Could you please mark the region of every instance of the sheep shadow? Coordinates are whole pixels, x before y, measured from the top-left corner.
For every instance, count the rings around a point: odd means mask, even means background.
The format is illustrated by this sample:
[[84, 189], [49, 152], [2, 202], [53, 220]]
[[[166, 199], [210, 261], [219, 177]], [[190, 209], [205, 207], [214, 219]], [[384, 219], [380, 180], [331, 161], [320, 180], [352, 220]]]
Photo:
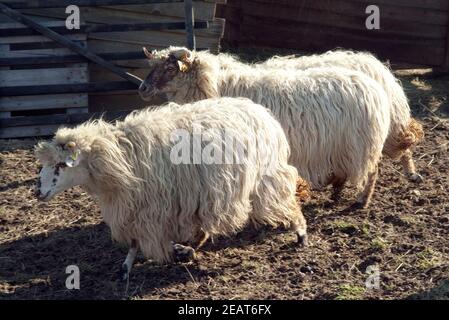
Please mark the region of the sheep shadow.
[[[0, 299], [127, 299], [135, 296], [152, 294], [159, 288], [163, 288], [174, 284], [191, 282], [193, 278], [199, 280], [205, 277], [209, 278], [219, 275], [222, 271], [202, 268], [195, 264], [180, 264], [158, 265], [146, 260], [141, 256], [137, 258], [128, 284], [118, 280], [117, 273], [127, 251], [111, 241], [109, 229], [104, 223], [82, 227], [73, 227], [54, 231], [50, 233], [26, 237], [0, 245]], [[66, 283], [67, 278], [70, 274], [66, 274], [66, 267], [74, 264], [80, 269], [80, 289], [67, 290]]]
[[449, 300], [449, 279], [447, 279], [443, 281], [438, 285], [431, 289], [413, 294], [405, 298], [407, 300]]
[[[4, 192], [9, 190], [12, 189], [16, 189], [23, 186], [26, 187], [32, 188], [36, 183], [37, 178], [32, 178], [24, 180], [16, 181], [15, 181], [2, 185], [0, 185], [0, 192]], [[0, 164], [1, 166], [1, 162]]]

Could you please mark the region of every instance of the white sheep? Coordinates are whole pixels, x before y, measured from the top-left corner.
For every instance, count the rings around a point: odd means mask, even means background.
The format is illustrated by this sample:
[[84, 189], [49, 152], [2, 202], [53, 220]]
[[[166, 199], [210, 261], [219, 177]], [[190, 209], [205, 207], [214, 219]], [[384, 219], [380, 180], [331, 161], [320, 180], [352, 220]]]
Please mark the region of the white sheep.
[[388, 132], [390, 124], [390, 117], [387, 94], [376, 81], [360, 72], [337, 67], [313, 68], [302, 71], [292, 70], [255, 68], [223, 55], [216, 56], [206, 52], [192, 52], [184, 48], [171, 48], [151, 53], [145, 49], [151, 68], [150, 73], [140, 87], [139, 92], [143, 99], [151, 99], [155, 94], [165, 93], [169, 100], [181, 103], [221, 96], [246, 97], [269, 108], [281, 123], [292, 148], [290, 163], [296, 166], [300, 175], [314, 187], [319, 188], [332, 183], [335, 189], [334, 198], [337, 198], [346, 180], [359, 187], [365, 186], [357, 199], [356, 206], [366, 207], [370, 200], [377, 176], [377, 167]]
[[288, 70], [294, 69], [303, 70], [310, 68], [338, 66], [360, 71], [378, 81], [385, 90], [390, 101], [389, 106], [391, 120], [390, 131], [385, 144], [383, 152], [391, 158], [399, 158], [406, 175], [411, 181], [418, 182], [422, 181], [422, 177], [417, 173], [413, 159], [411, 150], [423, 137], [424, 133], [421, 124], [411, 117], [409, 104], [407, 98], [399, 80], [393, 75], [390, 69], [370, 53], [364, 52], [356, 52], [344, 50], [328, 51], [322, 54], [303, 56], [275, 56], [262, 63], [255, 64], [254, 67], [263, 69], [270, 68], [282, 68]]
[[142, 249], [143, 255], [160, 263], [172, 261], [177, 254], [187, 254], [192, 258], [194, 250], [178, 243], [195, 241], [199, 236], [198, 247], [211, 235], [229, 235], [238, 231], [249, 221], [255, 224], [283, 225], [295, 231], [301, 244], [306, 244], [306, 223], [295, 197], [297, 170], [288, 164], [289, 146], [281, 126], [265, 108], [243, 98], [222, 98], [206, 100], [181, 106], [174, 103], [158, 108], [137, 111], [112, 125], [101, 120], [87, 122], [76, 127], [58, 129], [52, 142], [40, 142], [35, 149], [36, 156], [44, 165], [40, 173], [37, 191], [38, 197], [46, 202], [57, 194], [77, 184], [98, 199], [103, 218], [111, 230], [112, 238], [131, 247], [122, 268], [123, 276], [127, 277], [138, 249]]

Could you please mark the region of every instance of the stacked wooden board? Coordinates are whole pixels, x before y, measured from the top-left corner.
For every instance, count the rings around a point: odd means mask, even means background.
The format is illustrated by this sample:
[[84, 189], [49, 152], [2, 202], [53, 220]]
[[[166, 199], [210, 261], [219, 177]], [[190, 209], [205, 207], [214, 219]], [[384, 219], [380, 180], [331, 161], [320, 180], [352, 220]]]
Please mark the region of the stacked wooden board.
[[[148, 103], [141, 100], [134, 85], [125, 81], [115, 74], [93, 63], [89, 63], [83, 58], [40, 35], [27, 31], [14, 31], [14, 37], [7, 33], [16, 27], [21, 29], [25, 27], [0, 14], [0, 138], [47, 135], [51, 134], [61, 125], [69, 125], [87, 119], [95, 112], [125, 111], [140, 108], [150, 104], [158, 104], [162, 102], [160, 98]], [[149, 71], [142, 50], [142, 45], [152, 49], [165, 47], [171, 45], [186, 46], [186, 34], [184, 29], [170, 29], [146, 30], [142, 28], [132, 31], [107, 29], [108, 25], [135, 25], [179, 22], [184, 22], [184, 3], [179, 0], [164, 0], [170, 3], [149, 3], [145, 4], [145, 0], [126, 2], [141, 4], [105, 6], [80, 6], [81, 30], [69, 32], [58, 28], [65, 25], [66, 12], [64, 6], [48, 7], [51, 1], [33, 1], [45, 5], [34, 8], [17, 9], [22, 13], [42, 24], [63, 32], [66, 37], [84, 45], [90, 50], [125, 70], [143, 79]], [[208, 49], [217, 53], [224, 28], [224, 21], [215, 17], [215, 0], [194, 1], [195, 22], [203, 29], [195, 29], [196, 43], [198, 49]], [[17, 3], [18, 0], [1, 1], [6, 4]], [[90, 0], [73, 0], [74, 5], [79, 1], [86, 3]]]
[[[324, 0], [228, 0], [226, 4], [217, 6], [217, 15], [226, 19], [226, 28], [224, 39], [235, 46], [262, 46], [298, 49], [302, 51], [311, 51], [320, 52], [340, 47], [358, 50], [366, 50], [377, 53], [380, 57], [395, 62], [402, 62], [415, 65], [438, 66], [449, 67], [449, 0], [338, 0], [334, 1]], [[376, 5], [380, 11], [380, 29], [368, 30], [365, 23], [368, 16], [366, 10], [369, 5]]]

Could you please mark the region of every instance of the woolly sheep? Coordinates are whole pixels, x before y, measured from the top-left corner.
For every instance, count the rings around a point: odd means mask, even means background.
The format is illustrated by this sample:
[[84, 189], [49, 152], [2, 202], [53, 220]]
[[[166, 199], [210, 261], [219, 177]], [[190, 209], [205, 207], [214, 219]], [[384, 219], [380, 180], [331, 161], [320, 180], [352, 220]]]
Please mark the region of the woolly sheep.
[[297, 57], [293, 55], [287, 56], [275, 56], [262, 63], [255, 64], [254, 67], [259, 68], [273, 68], [296, 69], [303, 70], [316, 67], [338, 66], [360, 71], [376, 80], [381, 84], [390, 100], [389, 107], [391, 120], [390, 131], [385, 144], [383, 152], [391, 158], [399, 158], [406, 175], [411, 181], [418, 182], [422, 181], [422, 177], [416, 171], [415, 165], [413, 161], [411, 148], [417, 144], [423, 137], [424, 133], [421, 124], [411, 117], [408, 100], [400, 83], [392, 73], [390, 69], [370, 53], [364, 52], [357, 52], [341, 50], [330, 51], [323, 54]]
[[388, 132], [390, 123], [390, 117], [386, 93], [376, 81], [360, 72], [337, 67], [313, 68], [302, 71], [292, 71], [277, 69], [262, 69], [243, 64], [229, 57], [213, 55], [207, 52], [192, 52], [184, 48], [173, 47], [151, 53], [144, 49], [151, 67], [151, 71], [139, 89], [141, 97], [148, 100], [157, 94], [166, 94], [168, 99], [179, 103], [188, 102], [219, 96], [247, 97], [271, 110], [283, 126], [292, 149], [290, 161], [298, 170], [300, 175], [316, 189], [331, 183], [335, 190], [333, 197], [337, 199], [346, 180], [359, 187], [364, 187], [355, 204], [356, 207], [366, 207], [370, 200], [377, 177], [377, 167]]
[[[306, 244], [306, 222], [295, 198], [297, 170], [288, 164], [289, 146], [281, 126], [265, 108], [243, 98], [220, 98], [206, 100], [181, 106], [174, 103], [152, 110], [137, 111], [112, 125], [101, 120], [87, 122], [74, 128], [60, 128], [51, 142], [40, 142], [35, 149], [36, 156], [44, 166], [40, 172], [36, 195], [43, 201], [48, 201], [57, 194], [78, 184], [98, 199], [103, 218], [111, 230], [112, 238], [131, 247], [122, 266], [123, 278], [127, 278], [139, 247], [145, 256], [161, 263], [172, 261], [178, 255], [186, 254], [192, 257], [195, 249], [178, 244], [199, 239], [198, 247], [211, 235], [229, 235], [238, 231], [248, 222], [256, 224], [283, 225], [295, 231], [300, 244]], [[224, 157], [208, 161], [205, 155], [221, 155], [224, 146]], [[176, 157], [182, 153], [181, 163]], [[199, 163], [194, 161], [200, 155]], [[195, 149], [196, 142], [200, 149]]]

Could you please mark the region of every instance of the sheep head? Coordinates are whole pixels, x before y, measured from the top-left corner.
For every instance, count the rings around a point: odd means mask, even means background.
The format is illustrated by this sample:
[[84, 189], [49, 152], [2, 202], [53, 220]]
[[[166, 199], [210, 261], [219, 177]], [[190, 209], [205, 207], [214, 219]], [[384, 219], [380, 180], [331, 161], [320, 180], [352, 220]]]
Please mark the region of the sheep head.
[[150, 100], [155, 96], [159, 94], [165, 94], [176, 93], [180, 86], [184, 85], [189, 78], [189, 74], [192, 72], [194, 60], [192, 52], [186, 48], [170, 47], [170, 48], [158, 51], [149, 52], [146, 48], [142, 48], [150, 64], [150, 72], [139, 88], [139, 94], [143, 100]]
[[51, 142], [40, 142], [35, 148], [35, 155], [43, 166], [39, 174], [36, 191], [36, 196], [43, 201], [50, 201], [55, 195], [76, 185], [83, 185], [89, 180], [89, 173], [84, 164], [85, 155], [74, 141], [68, 141], [64, 143], [58, 143], [56, 140]]

